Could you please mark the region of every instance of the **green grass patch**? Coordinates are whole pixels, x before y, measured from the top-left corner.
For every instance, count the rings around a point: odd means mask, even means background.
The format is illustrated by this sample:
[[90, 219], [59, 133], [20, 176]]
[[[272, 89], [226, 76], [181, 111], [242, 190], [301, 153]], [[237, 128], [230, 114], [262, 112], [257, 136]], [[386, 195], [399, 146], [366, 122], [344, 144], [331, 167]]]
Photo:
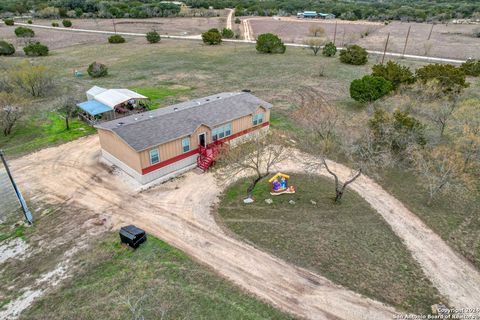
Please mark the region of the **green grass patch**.
[[8, 136], [0, 136], [0, 145], [8, 156], [18, 156], [43, 148], [74, 140], [80, 137], [91, 134], [96, 132], [96, 130], [82, 121], [77, 119], [70, 119], [70, 130], [66, 130], [65, 121], [61, 115], [55, 112], [44, 112], [31, 117], [21, 119], [13, 129], [12, 133]]
[[[80, 271], [71, 279], [64, 282], [61, 288], [35, 302], [32, 307], [22, 314], [22, 319], [76, 319], [80, 314], [83, 319], [130, 319], [141, 316], [147, 319], [292, 319], [292, 318], [244, 293], [230, 283], [214, 274], [211, 270], [193, 261], [182, 252], [151, 236], [140, 248], [134, 251], [119, 244], [118, 234], [110, 234], [105, 240], [82, 253], [75, 261], [80, 264]], [[127, 303], [128, 298], [132, 305], [137, 304], [139, 312], [134, 315], [128, 308]]]
[[152, 110], [158, 108], [160, 103], [168, 97], [173, 97], [181, 93], [189, 92], [192, 88], [180, 86], [171, 86], [167, 87], [159, 86], [157, 87], [141, 87], [133, 88], [132, 90], [149, 98], [151, 102], [149, 109]]
[[[293, 174], [290, 182], [296, 187], [296, 194], [275, 196], [270, 195], [270, 187], [266, 178], [255, 188], [253, 196], [256, 201], [252, 204], [246, 206], [242, 200], [249, 182], [243, 179], [227, 189], [219, 207], [220, 220], [231, 230], [241, 238], [287, 261], [309, 269], [355, 291], [395, 306], [408, 312], [425, 313], [430, 312], [430, 306], [439, 301], [439, 294], [426, 277], [405, 246], [379, 214], [357, 194], [352, 191], [346, 191], [341, 204], [335, 204], [333, 200], [335, 194], [333, 181], [320, 177], [309, 177], [305, 175]], [[273, 204], [269, 205], [264, 200], [271, 197]], [[294, 205], [290, 204], [290, 200], [296, 201]]]
[[413, 174], [404, 170], [392, 169], [381, 174], [385, 178], [380, 181], [381, 185], [404, 204], [408, 208], [418, 216], [435, 232], [454, 248], [479, 268], [480, 268], [480, 197], [474, 196], [467, 200], [451, 195], [437, 197], [431, 205], [427, 205], [428, 193], [422, 185], [420, 179]]

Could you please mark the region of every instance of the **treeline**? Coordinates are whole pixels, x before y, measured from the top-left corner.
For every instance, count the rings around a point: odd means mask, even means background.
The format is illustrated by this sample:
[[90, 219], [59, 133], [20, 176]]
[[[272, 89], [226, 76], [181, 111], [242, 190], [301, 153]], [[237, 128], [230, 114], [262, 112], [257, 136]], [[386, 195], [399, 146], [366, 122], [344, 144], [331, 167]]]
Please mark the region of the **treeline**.
[[7, 15], [28, 14], [32, 12], [34, 16], [42, 18], [84, 17], [113, 18], [138, 18], [161, 17], [168, 17], [180, 14], [180, 6], [172, 3], [166, 3], [159, 0], [144, 0], [140, 1], [118, 0], [113, 1], [95, 0], [19, 0], [4, 0], [0, 2], [0, 13], [5, 16]]
[[355, 1], [341, 0], [333, 1], [311, 0], [268, 0], [264, 1], [256, 0], [187, 0], [186, 2], [189, 6], [196, 7], [206, 7], [213, 6], [214, 8], [235, 7], [237, 15], [258, 15], [262, 16], [283, 15], [294, 15], [305, 10], [327, 13], [333, 13], [339, 18], [347, 20], [393, 20], [416, 21], [422, 22], [431, 20], [442, 21], [457, 18], [480, 18], [480, 2], [476, 0], [465, 0], [461, 1], [447, 0], [395, 0], [383, 1], [373, 0]]
[[[392, 0], [386, 1], [370, 0], [358, 1], [338, 0], [334, 1], [320, 0], [185, 0], [186, 4], [193, 8], [207, 9], [211, 7], [215, 9], [236, 8], [236, 15], [258, 15], [262, 16], [283, 15], [294, 15], [298, 12], [306, 10], [335, 14], [339, 18], [349, 20], [357, 20], [361, 19], [379, 21], [392, 20], [415, 21], [444, 21], [457, 18], [467, 18], [480, 19], [480, 2], [476, 0]], [[93, 16], [102, 18], [119, 17], [141, 18], [174, 16], [180, 14], [180, 6], [170, 3], [165, 3], [159, 0], [20, 0], [2, 0], [0, 4], [0, 13], [4, 15], [27, 14], [32, 11], [39, 16], [56, 14], [60, 17], [87, 16]]]

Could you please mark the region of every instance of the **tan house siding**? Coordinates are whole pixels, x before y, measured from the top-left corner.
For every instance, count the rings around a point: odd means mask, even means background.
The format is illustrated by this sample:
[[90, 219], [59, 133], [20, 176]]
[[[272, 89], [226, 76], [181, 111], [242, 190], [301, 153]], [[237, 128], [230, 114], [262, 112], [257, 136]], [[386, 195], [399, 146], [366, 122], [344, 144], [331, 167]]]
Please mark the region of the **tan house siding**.
[[109, 153], [119, 160], [126, 164], [131, 168], [141, 173], [142, 166], [141, 166], [139, 154], [129, 146], [114, 133], [106, 130], [98, 129], [98, 133], [100, 141], [101, 148]]
[[[108, 147], [101, 146], [106, 150], [119, 159], [123, 161], [137, 171], [141, 172], [142, 170], [151, 166], [150, 159], [150, 149], [159, 148], [160, 162], [162, 162], [183, 154], [182, 142], [183, 137], [178, 139], [150, 148], [139, 153], [136, 153], [137, 157], [134, 156], [135, 151], [132, 150], [121, 141], [122, 146], [131, 150], [116, 150], [115, 147], [107, 146]], [[198, 148], [199, 140], [198, 135], [205, 132], [207, 144], [212, 142], [212, 138], [211, 129], [205, 125], [201, 125], [195, 132], [190, 135], [190, 150]], [[232, 125], [232, 134], [238, 133], [253, 127], [252, 119], [252, 115], [248, 115], [231, 121]], [[270, 111], [271, 110], [260, 107], [255, 113], [265, 112], [264, 121], [265, 122], [269, 121]], [[113, 138], [119, 140], [113, 133], [103, 130], [99, 130], [107, 133], [108, 137], [107, 141], [109, 141]], [[122, 152], [125, 152], [126, 156], [127, 157], [119, 158], [123, 156]], [[129, 158], [129, 160], [124, 160], [124, 158]], [[115, 142], [114, 145], [119, 144]], [[113, 149], [113, 152], [109, 151]]]

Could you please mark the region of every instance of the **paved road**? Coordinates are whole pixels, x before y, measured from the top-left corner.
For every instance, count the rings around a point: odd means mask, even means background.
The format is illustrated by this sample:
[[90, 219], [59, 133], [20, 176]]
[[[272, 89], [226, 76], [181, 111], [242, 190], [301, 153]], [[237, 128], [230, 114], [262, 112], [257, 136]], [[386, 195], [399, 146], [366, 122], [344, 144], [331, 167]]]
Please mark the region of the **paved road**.
[[[386, 52], [386, 56], [401, 58], [424, 61], [457, 64], [465, 63], [465, 60], [452, 59], [446, 58], [426, 56], [407, 54], [403, 55], [400, 53], [390, 52]], [[84, 33], [107, 34], [116, 34], [113, 31], [109, 31], [85, 29], [69, 28], [55, 27], [31, 24], [28, 24], [16, 22], [15, 25], [25, 26], [35, 28], [51, 29], [60, 32], [77, 32]], [[248, 19], [242, 21], [243, 27], [250, 31], [245, 33], [246, 40], [224, 39], [224, 42], [231, 42], [247, 44], [253, 44], [257, 43], [251, 38], [251, 28]], [[185, 36], [165, 35], [161, 35], [162, 38], [185, 40], [202, 40], [200, 35]], [[146, 33], [117, 32], [117, 34], [128, 36], [136, 36], [145, 37]], [[295, 47], [307, 47], [305, 44], [285, 43], [286, 46]], [[378, 55], [383, 55], [383, 51], [367, 50], [368, 53]], [[340, 46], [338, 49], [342, 49]]]

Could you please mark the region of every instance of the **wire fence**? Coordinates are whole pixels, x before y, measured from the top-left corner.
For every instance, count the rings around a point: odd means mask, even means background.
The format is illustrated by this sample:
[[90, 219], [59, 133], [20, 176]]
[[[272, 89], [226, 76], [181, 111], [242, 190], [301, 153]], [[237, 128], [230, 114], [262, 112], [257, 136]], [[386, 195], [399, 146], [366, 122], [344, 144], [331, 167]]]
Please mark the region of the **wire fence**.
[[5, 223], [9, 221], [17, 219], [21, 217], [21, 207], [13, 187], [10, 181], [2, 162], [0, 160], [0, 224]]

